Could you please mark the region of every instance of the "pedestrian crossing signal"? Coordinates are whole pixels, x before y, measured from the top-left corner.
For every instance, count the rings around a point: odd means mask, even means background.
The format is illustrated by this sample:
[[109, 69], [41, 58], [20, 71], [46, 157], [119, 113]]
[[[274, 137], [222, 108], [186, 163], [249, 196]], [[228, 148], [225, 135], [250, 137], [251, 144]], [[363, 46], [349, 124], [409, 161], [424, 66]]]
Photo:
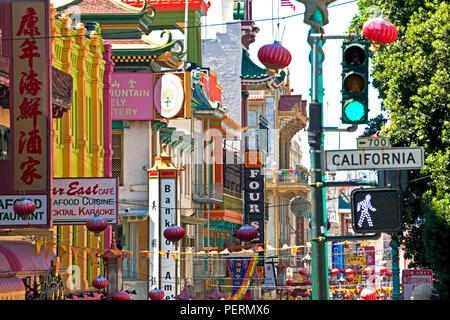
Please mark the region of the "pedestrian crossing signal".
[[352, 222], [353, 230], [357, 233], [394, 233], [402, 230], [402, 198], [400, 190], [396, 188], [360, 188], [352, 190], [351, 197], [351, 204]]

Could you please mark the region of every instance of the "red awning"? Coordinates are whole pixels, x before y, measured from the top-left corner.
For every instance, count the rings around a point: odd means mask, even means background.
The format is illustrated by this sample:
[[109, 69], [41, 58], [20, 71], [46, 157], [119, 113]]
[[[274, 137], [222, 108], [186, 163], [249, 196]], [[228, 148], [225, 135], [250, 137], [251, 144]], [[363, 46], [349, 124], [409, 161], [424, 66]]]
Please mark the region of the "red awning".
[[45, 250], [41, 250], [39, 256], [36, 257], [35, 253], [36, 253], [35, 245], [27, 241], [0, 241], [0, 275], [13, 272], [17, 275], [26, 275], [27, 273], [44, 272], [50, 268], [51, 262], [55, 255], [52, 251], [46, 259], [45, 254]]
[[24, 282], [20, 278], [16, 277], [8, 277], [4, 278], [0, 277], [0, 300], [25, 300], [25, 292], [26, 294]]

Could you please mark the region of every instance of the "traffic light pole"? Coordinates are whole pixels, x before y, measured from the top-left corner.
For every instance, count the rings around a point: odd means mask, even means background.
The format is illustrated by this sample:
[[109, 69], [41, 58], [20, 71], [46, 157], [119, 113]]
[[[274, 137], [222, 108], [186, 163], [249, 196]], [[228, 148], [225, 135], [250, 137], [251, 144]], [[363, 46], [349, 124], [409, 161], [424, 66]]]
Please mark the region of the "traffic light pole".
[[[308, 41], [312, 41], [312, 81], [311, 100], [309, 116], [308, 141], [310, 145], [311, 179], [311, 197], [312, 201], [311, 212], [311, 240], [312, 264], [311, 268], [312, 272], [312, 300], [328, 300], [328, 289], [327, 242], [326, 230], [325, 226], [326, 222], [326, 206], [324, 202], [324, 190], [325, 184], [323, 176], [322, 162], [323, 140], [324, 135], [322, 98], [323, 93], [319, 96], [319, 92], [323, 92], [322, 75], [323, 75], [322, 69], [319, 70], [319, 44], [322, 44], [325, 39], [348, 39], [359, 38], [359, 35], [332, 35], [316, 34], [310, 33]], [[323, 50], [320, 65], [324, 62]], [[319, 23], [323, 17], [319, 17]]]

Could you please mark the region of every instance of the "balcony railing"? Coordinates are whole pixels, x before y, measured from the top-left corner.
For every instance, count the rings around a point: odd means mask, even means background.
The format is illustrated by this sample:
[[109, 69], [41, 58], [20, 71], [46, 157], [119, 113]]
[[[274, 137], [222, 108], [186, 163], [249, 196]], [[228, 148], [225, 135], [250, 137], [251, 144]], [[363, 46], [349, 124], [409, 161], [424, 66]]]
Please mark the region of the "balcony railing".
[[205, 204], [219, 204], [223, 202], [223, 184], [215, 183], [199, 183], [193, 185], [192, 198], [194, 202]]
[[226, 267], [225, 258], [220, 254], [207, 254], [201, 255], [194, 256], [193, 265], [194, 278], [222, 278], [226, 277], [226, 272], [227, 274]]
[[279, 169], [274, 171], [270, 170], [265, 170], [265, 182], [268, 183], [302, 183], [307, 184], [308, 182], [308, 176], [301, 173], [301, 171], [289, 169]]

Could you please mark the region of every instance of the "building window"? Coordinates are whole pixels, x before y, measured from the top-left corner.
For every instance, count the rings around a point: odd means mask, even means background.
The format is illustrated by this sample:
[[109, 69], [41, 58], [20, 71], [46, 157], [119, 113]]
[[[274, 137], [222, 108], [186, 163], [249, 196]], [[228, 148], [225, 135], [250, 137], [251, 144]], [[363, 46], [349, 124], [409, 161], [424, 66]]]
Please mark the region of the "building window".
[[[122, 235], [121, 239], [122, 241], [121, 245], [123, 250], [130, 251], [134, 253], [138, 252], [138, 224], [133, 222], [129, 223], [130, 222], [125, 222], [121, 224], [123, 225], [122, 231]], [[133, 279], [138, 278], [137, 267], [137, 254], [132, 254], [130, 258], [125, 258], [123, 262], [123, 278], [129, 278]]]
[[119, 181], [119, 185], [123, 187], [123, 132], [112, 132], [112, 148], [113, 152], [112, 159], [112, 177], [117, 177]]

